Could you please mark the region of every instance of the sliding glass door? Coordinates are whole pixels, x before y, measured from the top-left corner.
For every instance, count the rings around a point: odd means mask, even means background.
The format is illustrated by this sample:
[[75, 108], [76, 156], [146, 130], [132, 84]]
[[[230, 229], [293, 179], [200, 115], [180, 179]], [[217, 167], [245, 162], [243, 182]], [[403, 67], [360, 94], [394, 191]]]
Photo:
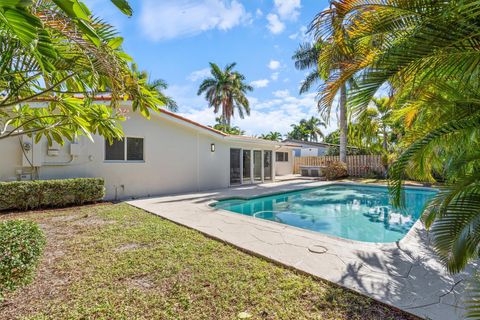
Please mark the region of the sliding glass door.
[[246, 184], [254, 182], [271, 181], [273, 180], [273, 151], [252, 150], [236, 148], [230, 148], [230, 185], [242, 184]]
[[241, 153], [241, 149], [236, 149], [232, 148], [231, 150], [230, 148], [230, 184], [232, 185], [241, 183], [241, 159], [240, 157]]
[[252, 157], [251, 154], [251, 150], [243, 150], [243, 183], [250, 183], [251, 181], [251, 161]]
[[264, 179], [265, 181], [269, 181], [272, 180], [272, 172], [273, 166], [272, 151], [264, 151]]
[[253, 152], [254, 172], [254, 181], [262, 181], [262, 151], [258, 150], [254, 150]]

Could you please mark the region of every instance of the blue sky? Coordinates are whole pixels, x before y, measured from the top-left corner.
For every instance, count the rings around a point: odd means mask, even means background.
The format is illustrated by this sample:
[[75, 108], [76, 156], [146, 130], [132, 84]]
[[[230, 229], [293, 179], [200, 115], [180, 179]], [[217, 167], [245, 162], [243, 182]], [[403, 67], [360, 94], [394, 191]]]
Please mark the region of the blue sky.
[[[213, 109], [209, 108], [203, 97], [197, 96], [196, 92], [201, 81], [208, 73], [208, 62], [214, 62], [222, 66], [232, 62], [237, 62], [237, 68], [256, 89], [248, 95], [251, 106], [251, 116], [244, 119], [234, 118], [233, 123], [245, 130], [247, 134], [254, 135], [272, 131], [279, 131], [284, 134], [290, 130], [290, 125], [313, 115], [318, 116], [314, 92], [298, 96], [298, 88], [306, 73], [295, 69], [291, 56], [300, 43], [309, 39], [305, 34], [307, 27], [314, 16], [328, 5], [327, 0], [184, 0], [129, 0], [135, 12], [132, 18], [123, 17], [108, 0], [84, 0], [94, 13], [114, 25], [124, 39], [123, 47], [134, 59], [141, 69], [147, 70], [152, 78], [162, 78], [170, 85], [166, 93], [176, 100], [180, 107], [179, 114], [207, 125], [213, 125], [215, 117]], [[333, 113], [328, 131], [333, 130], [336, 125], [336, 117]]]

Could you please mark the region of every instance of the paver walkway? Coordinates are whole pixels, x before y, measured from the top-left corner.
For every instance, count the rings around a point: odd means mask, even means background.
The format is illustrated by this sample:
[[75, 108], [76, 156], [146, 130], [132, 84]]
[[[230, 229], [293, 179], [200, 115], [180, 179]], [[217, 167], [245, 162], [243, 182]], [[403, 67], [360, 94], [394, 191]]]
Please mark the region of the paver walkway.
[[340, 239], [319, 233], [229, 212], [209, 206], [213, 201], [234, 196], [249, 197], [278, 192], [295, 190], [324, 185], [329, 182], [287, 181], [281, 182], [170, 196], [129, 201], [130, 204], [180, 224], [197, 230], [245, 250], [338, 284], [422, 317], [441, 320], [462, 319], [463, 309], [461, 299], [465, 289], [465, 278], [472, 272], [473, 266], [463, 273], [452, 276], [444, 268], [436, 257], [429, 244], [428, 238], [421, 222], [417, 222], [407, 236], [397, 243], [387, 244], [373, 244]]

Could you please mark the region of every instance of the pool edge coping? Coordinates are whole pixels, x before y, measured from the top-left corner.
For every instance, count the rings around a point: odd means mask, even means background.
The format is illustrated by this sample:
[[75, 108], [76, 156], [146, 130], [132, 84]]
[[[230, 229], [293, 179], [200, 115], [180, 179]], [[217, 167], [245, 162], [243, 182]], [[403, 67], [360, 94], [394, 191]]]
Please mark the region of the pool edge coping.
[[[379, 249], [388, 249], [398, 247], [403, 244], [411, 242], [415, 236], [414, 232], [427, 232], [427, 231], [420, 216], [409, 230], [400, 240], [392, 242], [369, 242], [344, 238], [320, 232], [302, 228], [278, 222], [265, 219], [257, 218], [253, 216], [244, 215], [220, 208], [215, 208], [214, 204], [221, 201], [232, 200], [244, 200], [244, 201], [283, 194], [295, 193], [296, 192], [315, 189], [333, 185], [351, 185], [377, 187], [388, 187], [388, 185], [380, 183], [372, 183], [370, 184], [358, 182], [342, 181], [325, 181], [325, 184], [318, 186], [313, 186], [287, 191], [277, 191], [256, 196], [249, 197], [235, 196], [228, 196], [216, 198], [213, 198], [208, 202], [204, 204], [217, 213], [239, 216], [248, 220], [252, 219], [255, 221], [263, 221], [267, 223], [274, 223], [274, 224], [298, 231], [303, 231], [317, 235], [319, 234], [333, 240], [344, 242], [350, 244], [358, 244], [370, 246]], [[427, 191], [440, 190], [432, 187], [406, 185], [405, 188], [412, 189], [418, 189]]]

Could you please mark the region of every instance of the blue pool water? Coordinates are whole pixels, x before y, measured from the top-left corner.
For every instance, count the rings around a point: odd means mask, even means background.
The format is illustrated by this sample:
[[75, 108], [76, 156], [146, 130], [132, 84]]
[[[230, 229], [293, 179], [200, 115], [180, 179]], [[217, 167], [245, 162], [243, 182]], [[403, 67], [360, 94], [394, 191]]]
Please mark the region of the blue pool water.
[[420, 216], [423, 209], [428, 200], [435, 194], [434, 190], [414, 188], [405, 188], [406, 207], [402, 209], [393, 208], [390, 204], [387, 187], [333, 184], [328, 186], [245, 200], [232, 199], [216, 202], [215, 207], [237, 213], [273, 221], [301, 228], [319, 232], [343, 238], [367, 242], [376, 242], [385, 243], [398, 241], [403, 238]]

